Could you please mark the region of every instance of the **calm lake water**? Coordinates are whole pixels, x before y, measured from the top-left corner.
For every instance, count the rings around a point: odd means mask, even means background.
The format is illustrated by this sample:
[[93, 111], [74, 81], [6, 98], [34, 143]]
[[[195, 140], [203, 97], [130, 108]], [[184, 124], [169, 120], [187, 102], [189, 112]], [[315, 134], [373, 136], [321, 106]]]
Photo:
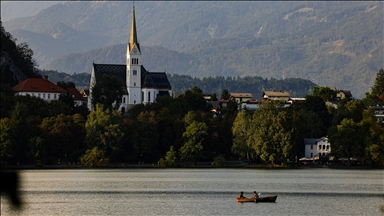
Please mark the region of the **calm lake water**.
[[[21, 194], [24, 204], [22, 210], [17, 212], [12, 210], [7, 200], [1, 197], [1, 215], [119, 215], [383, 215], [380, 208], [384, 203], [384, 170], [347, 170], [320, 168], [312, 169], [286, 170], [252, 169], [106, 169], [93, 170], [24, 170], [19, 172], [22, 178]], [[278, 195], [276, 203], [237, 203], [235, 199], [240, 191], [244, 191], [245, 195], [250, 197], [255, 189], [261, 196]]]

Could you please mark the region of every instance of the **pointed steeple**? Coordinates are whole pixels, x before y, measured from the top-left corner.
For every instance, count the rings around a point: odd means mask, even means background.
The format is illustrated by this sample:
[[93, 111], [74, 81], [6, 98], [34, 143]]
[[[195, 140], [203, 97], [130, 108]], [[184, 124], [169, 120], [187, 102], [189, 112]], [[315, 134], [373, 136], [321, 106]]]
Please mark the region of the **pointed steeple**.
[[141, 52], [139, 44], [137, 40], [136, 24], [135, 19], [135, 6], [133, 5], [132, 21], [130, 34], [129, 45], [128, 43], [129, 48], [129, 52], [131, 52], [134, 46], [135, 45], [136, 45], [139, 51], [140, 52]]

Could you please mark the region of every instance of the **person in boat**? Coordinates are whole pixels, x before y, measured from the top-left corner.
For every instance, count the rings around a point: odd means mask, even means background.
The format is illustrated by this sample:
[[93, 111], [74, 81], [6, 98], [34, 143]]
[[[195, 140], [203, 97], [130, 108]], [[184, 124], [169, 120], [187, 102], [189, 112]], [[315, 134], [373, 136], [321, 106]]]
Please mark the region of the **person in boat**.
[[256, 191], [255, 190], [252, 198], [259, 198], [259, 197]]
[[243, 192], [241, 192], [239, 198], [246, 198], [243, 196]]

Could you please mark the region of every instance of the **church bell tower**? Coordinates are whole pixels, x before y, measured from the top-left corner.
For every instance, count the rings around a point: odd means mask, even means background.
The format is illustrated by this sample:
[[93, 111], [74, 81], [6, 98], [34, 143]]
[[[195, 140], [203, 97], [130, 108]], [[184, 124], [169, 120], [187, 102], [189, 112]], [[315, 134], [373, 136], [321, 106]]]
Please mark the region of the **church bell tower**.
[[129, 108], [133, 106], [142, 102], [141, 78], [141, 69], [142, 65], [141, 60], [141, 53], [140, 46], [137, 40], [136, 24], [135, 19], [135, 7], [133, 4], [132, 21], [129, 40], [127, 48], [126, 61], [126, 72], [127, 80], [126, 82], [128, 94], [128, 104]]

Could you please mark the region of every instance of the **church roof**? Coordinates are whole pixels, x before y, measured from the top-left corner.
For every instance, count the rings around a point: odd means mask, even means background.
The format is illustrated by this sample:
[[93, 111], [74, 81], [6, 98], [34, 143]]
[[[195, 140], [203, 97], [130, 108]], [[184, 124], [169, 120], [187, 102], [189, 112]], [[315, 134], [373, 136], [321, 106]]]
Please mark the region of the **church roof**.
[[[144, 88], [170, 89], [171, 89], [171, 86], [165, 72], [148, 72], [142, 65], [141, 68], [141, 87]], [[96, 81], [101, 81], [104, 74], [106, 74], [110, 76], [115, 76], [122, 80], [125, 86], [126, 84], [126, 65], [104, 64], [93, 64], [93, 65]]]
[[144, 74], [142, 71], [142, 84], [141, 82], [142, 88], [148, 88], [167, 89], [171, 89], [171, 85], [170, 85], [169, 81], [165, 72], [149, 72], [145, 71]]
[[115, 76], [122, 80], [125, 85], [126, 81], [126, 65], [107, 64], [93, 64], [93, 66], [95, 74], [96, 82], [99, 81], [101, 81], [104, 74], [106, 74], [110, 76]]

